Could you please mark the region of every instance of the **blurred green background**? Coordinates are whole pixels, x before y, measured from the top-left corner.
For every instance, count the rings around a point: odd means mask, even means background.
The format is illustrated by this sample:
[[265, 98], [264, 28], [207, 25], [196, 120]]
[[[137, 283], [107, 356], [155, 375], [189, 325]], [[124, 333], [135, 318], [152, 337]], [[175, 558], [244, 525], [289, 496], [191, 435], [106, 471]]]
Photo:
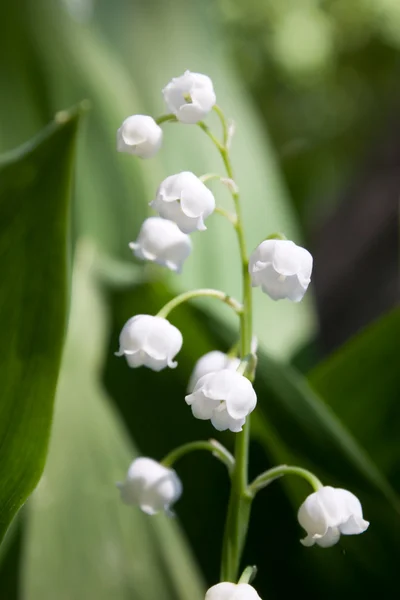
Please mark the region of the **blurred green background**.
[[[194, 420], [183, 400], [190, 373], [198, 357], [214, 348], [227, 349], [237, 337], [236, 324], [226, 309], [207, 301], [178, 309], [170, 319], [182, 330], [184, 341], [177, 370], [156, 374], [145, 369], [133, 370], [114, 356], [122, 324], [135, 313], [155, 313], [174, 293], [190, 287], [215, 287], [240, 295], [239, 264], [235, 236], [218, 216], [211, 218], [207, 233], [193, 235], [194, 249], [181, 277], [133, 260], [128, 245], [137, 235], [160, 180], [177, 171], [221, 172], [222, 165], [203, 133], [196, 127], [165, 125], [163, 150], [149, 162], [115, 152], [115, 135], [122, 120], [133, 113], [163, 114], [162, 86], [188, 68], [212, 77], [219, 104], [237, 125], [231, 153], [242, 198], [249, 249], [276, 230], [312, 250], [315, 261], [313, 287], [302, 304], [274, 303], [255, 291], [255, 329], [261, 346], [256, 385], [259, 403], [253, 422], [250, 471], [253, 476], [277, 462], [294, 462], [311, 469], [328, 484], [346, 487], [358, 495], [371, 526], [366, 534], [343, 539], [334, 549], [302, 548], [295, 514], [308, 489], [297, 481], [279, 482], [256, 497], [244, 562], [259, 565], [255, 586], [264, 600], [303, 594], [324, 598], [393, 597], [400, 557], [400, 371], [400, 313], [398, 306], [398, 204], [400, 185], [400, 2], [396, 0], [86, 0], [4, 0], [0, 2], [0, 180], [0, 268], [2, 275], [0, 365], [3, 394], [0, 404], [0, 535], [40, 478], [51, 430], [48, 460], [40, 484], [7, 533], [0, 550], [0, 598], [6, 600], [120, 600], [201, 600], [207, 587], [217, 582], [228, 485], [223, 467], [207, 456], [191, 455], [176, 466], [184, 484], [184, 495], [176, 507], [177, 519], [151, 518], [120, 504], [115, 485], [138, 452], [159, 459], [176, 445], [216, 435], [210, 424]], [[67, 318], [69, 323], [52, 419], [52, 403]], [[229, 195], [216, 184], [213, 189], [222, 205], [229, 206]], [[34, 143], [13, 151], [50, 124]], [[217, 437], [231, 448], [233, 435], [222, 434]], [[217, 130], [219, 122], [211, 115], [207, 122]], [[70, 259], [70, 273], [66, 272], [66, 251]]]

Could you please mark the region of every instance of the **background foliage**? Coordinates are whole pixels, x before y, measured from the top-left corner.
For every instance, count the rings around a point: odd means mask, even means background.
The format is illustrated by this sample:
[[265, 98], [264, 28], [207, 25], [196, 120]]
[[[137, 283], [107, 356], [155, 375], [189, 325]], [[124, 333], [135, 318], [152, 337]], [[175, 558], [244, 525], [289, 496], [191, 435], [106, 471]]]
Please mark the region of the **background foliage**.
[[[251, 474], [278, 462], [295, 462], [312, 469], [326, 482], [351, 489], [361, 500], [371, 527], [362, 537], [346, 538], [331, 550], [303, 549], [294, 512], [308, 490], [296, 481], [278, 482], [256, 499], [245, 560], [260, 567], [256, 582], [261, 598], [285, 598], [317, 588], [327, 598], [375, 597], [378, 592], [391, 598], [399, 559], [400, 422], [399, 391], [400, 313], [397, 304], [397, 217], [400, 152], [397, 117], [400, 10], [397, 0], [102, 0], [20, 0], [0, 4], [0, 150], [5, 153], [0, 163], [0, 263], [2, 267], [0, 370], [3, 391], [0, 403], [0, 528], [4, 531], [42, 473], [52, 417], [55, 385], [72, 289], [68, 331], [56, 397], [51, 441], [45, 471], [37, 490], [12, 525], [0, 549], [0, 598], [6, 599], [200, 599], [206, 584], [216, 583], [228, 485], [223, 467], [207, 456], [191, 456], [177, 466], [186, 491], [177, 507], [178, 521], [159, 516], [152, 519], [120, 504], [114, 485], [137, 452], [159, 458], [177, 444], [216, 435], [209, 424], [194, 420], [182, 399], [195, 359], [212, 348], [228, 348], [236, 334], [228, 310], [208, 302], [180, 308], [171, 318], [185, 336], [178, 369], [156, 375], [145, 369], [131, 370], [113, 355], [121, 325], [136, 312], [156, 312], [177, 290], [195, 286], [216, 286], [238, 296], [238, 260], [233, 233], [215, 216], [206, 234], [194, 236], [195, 249], [179, 279], [157, 268], [135, 264], [127, 245], [137, 234], [160, 179], [183, 168], [199, 173], [220, 171], [220, 162], [197, 128], [166, 126], [163, 151], [145, 163], [115, 152], [115, 132], [123, 118], [136, 112], [159, 114], [164, 110], [160, 90], [171, 77], [189, 68], [212, 76], [219, 102], [236, 121], [233, 158], [243, 199], [249, 247], [276, 229], [311, 248], [315, 256], [314, 297], [299, 305], [271, 302], [255, 293], [255, 325], [261, 348], [257, 377], [258, 408], [253, 427]], [[84, 104], [71, 113], [64, 110], [87, 99], [92, 110], [81, 119]], [[220, 439], [230, 447], [232, 436], [223, 434]], [[29, 145], [16, 149], [47, 126]], [[74, 161], [78, 118], [81, 122]]]

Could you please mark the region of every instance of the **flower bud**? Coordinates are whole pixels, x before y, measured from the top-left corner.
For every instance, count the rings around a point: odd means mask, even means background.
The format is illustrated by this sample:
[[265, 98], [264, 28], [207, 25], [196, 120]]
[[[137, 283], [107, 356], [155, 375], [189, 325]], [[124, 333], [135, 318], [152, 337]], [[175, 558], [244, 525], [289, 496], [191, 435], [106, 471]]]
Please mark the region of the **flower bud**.
[[240, 359], [236, 357], [231, 357], [220, 351], [216, 350], [207, 353], [200, 358], [196, 363], [189, 381], [188, 388], [188, 393], [193, 391], [198, 380], [205, 375], [219, 370], [226, 369], [236, 371], [240, 363]]
[[257, 400], [253, 387], [249, 380], [235, 371], [225, 369], [202, 376], [196, 383], [193, 393], [186, 396], [186, 403], [191, 406], [193, 416], [199, 419], [206, 420], [210, 419], [212, 424], [217, 430], [222, 431], [229, 429], [233, 432], [241, 431], [247, 416], [254, 410]]
[[362, 507], [357, 497], [347, 490], [325, 486], [308, 496], [298, 510], [298, 521], [308, 534], [301, 542], [304, 546], [311, 546], [317, 544], [322, 547], [330, 547], [338, 542], [341, 534], [350, 535], [364, 533], [370, 524], [363, 519]]
[[164, 98], [169, 110], [173, 113], [180, 122], [188, 124], [194, 124], [202, 120], [212, 109], [216, 102], [216, 98], [211, 79], [205, 75], [186, 71], [183, 75], [172, 79], [163, 90]]
[[144, 115], [133, 115], [124, 120], [117, 132], [117, 151], [124, 152], [138, 156], [142, 158], [149, 158], [156, 154], [161, 146], [163, 133], [162, 130], [152, 117]]
[[242, 583], [236, 584], [228, 582], [222, 582], [210, 588], [206, 593], [205, 600], [261, 600], [260, 596], [252, 586], [246, 583]]
[[122, 330], [119, 338], [120, 346], [117, 356], [125, 356], [129, 366], [135, 368], [141, 366], [145, 366], [155, 371], [159, 371], [167, 367], [174, 368], [177, 366], [177, 362], [172, 361], [181, 348], [183, 340], [181, 332], [164, 318], [148, 315], [136, 315], [127, 321]]
[[250, 256], [249, 267], [253, 287], [258, 286], [274, 300], [288, 299], [298, 303], [303, 297], [310, 282], [313, 260], [311, 254], [305, 249], [288, 240], [268, 239], [261, 243]]
[[143, 222], [137, 241], [129, 244], [134, 253], [137, 258], [154, 262], [166, 267], [173, 271], [180, 273], [184, 262], [190, 254], [192, 249], [192, 244], [188, 235], [184, 234], [174, 222], [158, 217], [150, 217]]
[[163, 510], [170, 514], [170, 506], [176, 502], [180, 497], [182, 493], [182, 483], [174, 470], [165, 467], [153, 459], [144, 457], [140, 457], [132, 462], [128, 471], [125, 482], [116, 485], [120, 490], [122, 500], [125, 504], [138, 505], [143, 512], [151, 515]]
[[167, 177], [160, 185], [157, 191], [156, 199], [149, 204], [158, 212], [161, 217], [175, 222], [183, 233], [187, 234], [197, 230], [205, 230], [204, 219], [208, 217], [215, 209], [215, 199], [212, 193], [197, 176], [190, 172], [183, 172]]

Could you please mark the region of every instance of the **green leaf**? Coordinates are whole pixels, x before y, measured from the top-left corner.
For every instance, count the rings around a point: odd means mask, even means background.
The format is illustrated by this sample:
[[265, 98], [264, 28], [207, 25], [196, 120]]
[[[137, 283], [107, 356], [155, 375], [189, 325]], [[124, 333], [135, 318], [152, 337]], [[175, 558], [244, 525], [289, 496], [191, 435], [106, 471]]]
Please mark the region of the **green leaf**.
[[[73, 301], [70, 326], [58, 391], [53, 434], [45, 473], [29, 507], [23, 575], [23, 597], [27, 600], [107, 599], [132, 600], [201, 600], [205, 596], [198, 572], [175, 522], [164, 515], [147, 516], [136, 507], [122, 505], [115, 483], [122, 480], [130, 463], [137, 453], [116, 413], [99, 384], [99, 371], [103, 359], [104, 337], [107, 333], [105, 306], [101, 295], [90, 274], [93, 253], [85, 245], [78, 253], [78, 261], [74, 274]], [[138, 410], [146, 399], [132, 390]]]
[[0, 269], [2, 280], [0, 295], [0, 369], [2, 384], [0, 407], [0, 541], [4, 535], [14, 515], [35, 487], [44, 467], [51, 424], [54, 398], [66, 322], [67, 300], [67, 253], [70, 189], [76, 134], [81, 108], [61, 113], [35, 140], [0, 158]]
[[324, 399], [346, 425], [354, 430], [360, 443], [366, 448], [394, 486], [400, 493], [400, 451], [399, 447], [400, 413], [399, 395], [400, 391], [400, 371], [398, 364], [400, 353], [400, 308], [396, 308], [351, 340], [344, 346], [308, 374], [311, 385]]

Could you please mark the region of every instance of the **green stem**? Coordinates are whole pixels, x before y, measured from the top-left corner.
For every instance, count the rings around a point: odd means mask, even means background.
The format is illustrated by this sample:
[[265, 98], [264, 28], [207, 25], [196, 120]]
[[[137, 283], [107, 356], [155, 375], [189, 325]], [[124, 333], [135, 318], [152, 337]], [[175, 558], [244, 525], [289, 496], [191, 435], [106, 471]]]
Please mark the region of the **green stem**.
[[177, 119], [175, 115], [171, 113], [170, 114], [166, 114], [159, 117], [155, 119], [155, 122], [159, 125], [160, 125], [165, 122], [177, 122]]
[[231, 473], [234, 468], [235, 462], [234, 458], [228, 450], [221, 444], [215, 440], [210, 440], [208, 441], [197, 441], [183, 445], [175, 449], [166, 456], [161, 462], [165, 467], [171, 467], [173, 464], [184, 456], [194, 451], [205, 450], [210, 452], [223, 463], [226, 465], [229, 473]]
[[254, 579], [257, 573], [257, 567], [255, 566], [249, 566], [247, 567], [246, 567], [241, 576], [238, 582], [240, 585], [240, 583], [244, 583], [251, 584], [251, 583]]
[[183, 303], [194, 298], [201, 297], [210, 297], [215, 298], [223, 302], [232, 308], [241, 317], [243, 308], [241, 304], [236, 300], [225, 293], [218, 290], [205, 288], [207, 289], [200, 289], [188, 291], [181, 294], [174, 298], [163, 307], [156, 316], [166, 318], [171, 311]]
[[250, 484], [248, 489], [252, 496], [254, 497], [256, 493], [277, 479], [285, 475], [295, 475], [301, 477], [307, 481], [315, 491], [324, 486], [319, 479], [309, 471], [300, 467], [284, 465], [280, 465], [270, 469], [259, 476]]
[[[248, 480], [248, 462], [250, 427], [250, 417], [248, 416], [242, 431], [235, 436], [235, 468], [232, 475], [232, 484], [224, 535], [221, 568], [221, 581], [236, 581], [242, 553], [247, 533], [252, 499], [247, 490]], [[248, 260], [239, 195], [238, 191], [231, 190], [237, 217], [235, 228], [237, 234], [241, 259], [241, 264], [243, 287], [243, 309], [241, 314], [240, 333], [240, 355], [242, 359], [251, 353], [252, 327], [252, 289], [250, 275], [248, 269]], [[228, 134], [228, 127], [223, 113], [219, 107], [214, 107], [221, 120], [223, 131], [223, 143], [219, 142], [203, 121], [198, 124], [213, 142], [217, 148], [224, 163], [228, 178], [234, 180], [233, 171], [227, 146]]]

